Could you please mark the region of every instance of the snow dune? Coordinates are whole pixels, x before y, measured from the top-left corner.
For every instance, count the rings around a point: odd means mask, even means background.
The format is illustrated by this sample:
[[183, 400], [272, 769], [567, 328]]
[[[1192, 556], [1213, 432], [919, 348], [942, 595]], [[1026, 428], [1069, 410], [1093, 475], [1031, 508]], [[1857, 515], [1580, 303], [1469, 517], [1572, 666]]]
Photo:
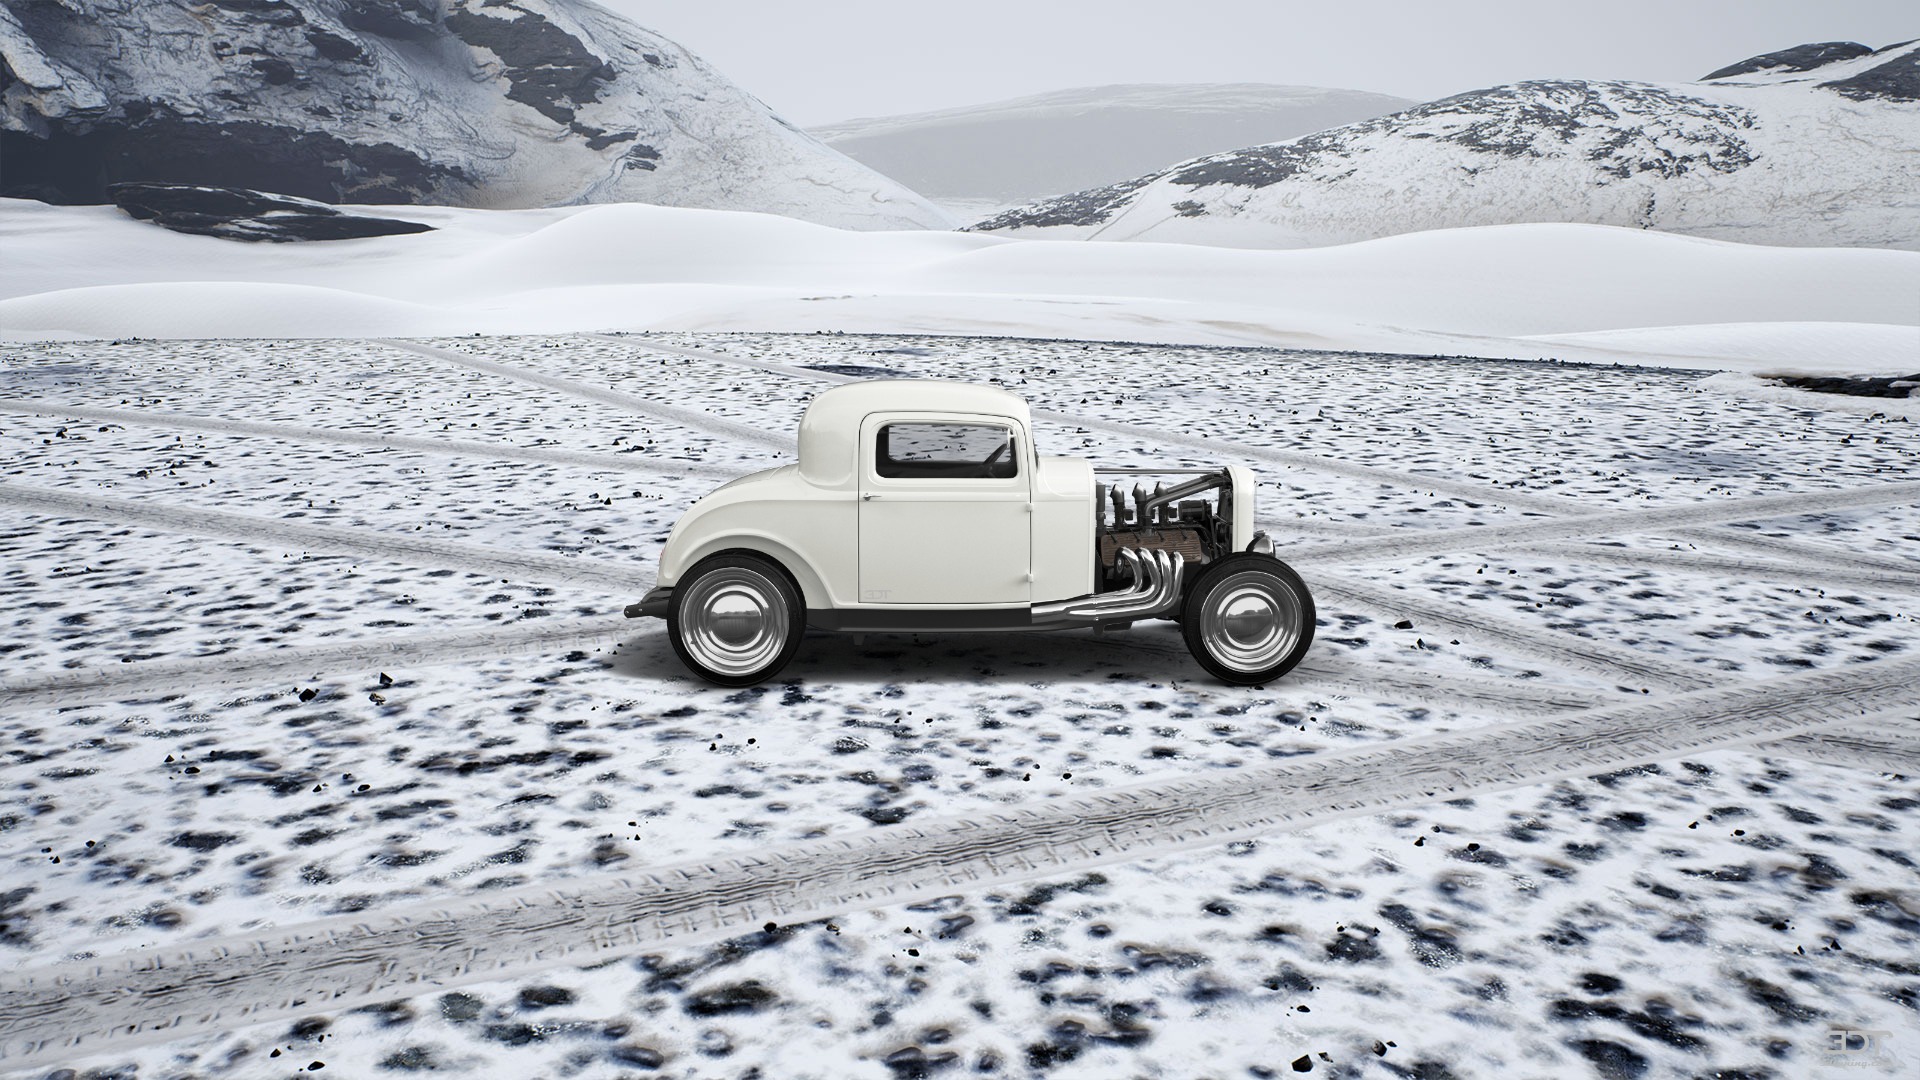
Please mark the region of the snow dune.
[[167, 232], [102, 207], [59, 207], [0, 199], [0, 339], [430, 336], [620, 330], [923, 332], [1576, 359], [1746, 371], [1782, 369], [1908, 374], [1920, 356], [1920, 252], [1849, 249], [1770, 248], [1600, 226], [1530, 223], [1412, 234], [1328, 248], [1262, 252], [1151, 243], [1062, 244], [943, 232], [848, 232], [768, 215], [625, 204], [511, 212], [383, 206], [379, 213], [433, 224], [433, 233], [321, 244], [253, 245]]

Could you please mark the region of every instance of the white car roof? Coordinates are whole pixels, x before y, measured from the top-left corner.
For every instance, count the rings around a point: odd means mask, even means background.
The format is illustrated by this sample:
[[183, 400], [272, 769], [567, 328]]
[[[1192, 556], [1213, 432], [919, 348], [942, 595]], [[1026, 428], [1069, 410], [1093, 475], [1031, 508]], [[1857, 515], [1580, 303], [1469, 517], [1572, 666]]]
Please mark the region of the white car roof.
[[840, 487], [852, 483], [860, 426], [867, 414], [886, 411], [917, 411], [986, 414], [1013, 418], [1024, 427], [1030, 425], [1030, 407], [1021, 396], [996, 387], [937, 379], [905, 379], [897, 380], [867, 380], [834, 387], [815, 396], [802, 417], [799, 436], [800, 470], [808, 481], [821, 486]]

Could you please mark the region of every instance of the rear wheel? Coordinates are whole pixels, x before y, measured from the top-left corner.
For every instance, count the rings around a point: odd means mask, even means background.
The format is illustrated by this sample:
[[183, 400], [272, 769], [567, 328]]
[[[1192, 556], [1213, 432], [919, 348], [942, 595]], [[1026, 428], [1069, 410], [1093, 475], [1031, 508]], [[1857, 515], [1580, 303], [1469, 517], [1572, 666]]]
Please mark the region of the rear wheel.
[[798, 591], [781, 567], [762, 556], [729, 552], [704, 559], [685, 574], [673, 592], [668, 615], [669, 636], [677, 654], [690, 670], [712, 684], [733, 687], [752, 685], [771, 677], [785, 667], [797, 650], [806, 625], [804, 606]]
[[1310, 593], [1299, 575], [1280, 560], [1264, 554], [1238, 553], [1209, 565], [1194, 583], [1183, 604], [1181, 619], [1184, 638], [1192, 655], [1212, 675], [1233, 685], [1258, 685], [1279, 678], [1299, 663], [1312, 643], [1316, 612]]

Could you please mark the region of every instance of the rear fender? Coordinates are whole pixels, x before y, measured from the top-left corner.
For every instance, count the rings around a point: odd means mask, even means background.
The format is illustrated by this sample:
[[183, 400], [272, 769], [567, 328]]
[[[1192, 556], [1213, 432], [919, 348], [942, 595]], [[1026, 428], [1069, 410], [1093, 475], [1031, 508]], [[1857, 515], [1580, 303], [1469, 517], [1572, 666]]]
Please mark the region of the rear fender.
[[758, 535], [732, 534], [711, 538], [687, 555], [683, 564], [690, 569], [704, 559], [723, 553], [740, 552], [761, 555], [778, 563], [789, 575], [802, 594], [805, 607], [811, 610], [831, 608], [835, 606], [817, 570], [791, 548], [770, 537]]

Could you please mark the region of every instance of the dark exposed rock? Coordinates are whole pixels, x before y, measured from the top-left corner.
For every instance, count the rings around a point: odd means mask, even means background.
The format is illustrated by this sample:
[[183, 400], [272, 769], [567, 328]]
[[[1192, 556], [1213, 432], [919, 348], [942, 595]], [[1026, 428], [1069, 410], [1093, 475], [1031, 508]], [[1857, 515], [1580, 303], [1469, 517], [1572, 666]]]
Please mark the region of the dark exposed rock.
[[1415, 956], [1423, 965], [1434, 968], [1449, 968], [1462, 960], [1462, 954], [1454, 934], [1443, 927], [1423, 925], [1410, 908], [1403, 904], [1395, 902], [1382, 905], [1379, 913], [1392, 925], [1408, 936]]
[[1805, 72], [1835, 62], [1867, 55], [1875, 51], [1864, 45], [1852, 42], [1824, 42], [1804, 45], [1756, 56], [1716, 70], [1702, 77], [1701, 81], [1717, 80], [1746, 74], [1777, 71], [1784, 72]]
[[665, 1062], [665, 1057], [660, 1051], [644, 1046], [618, 1045], [609, 1050], [609, 1057], [618, 1064], [643, 1069], [659, 1069]]
[[1624, 1025], [1641, 1037], [1661, 1042], [1680, 1050], [1698, 1051], [1704, 1048], [1703, 1040], [1681, 1029], [1701, 1027], [1703, 1023], [1701, 1017], [1680, 1015], [1662, 1001], [1650, 1002], [1645, 1009], [1638, 1011], [1630, 1010], [1609, 1002], [1595, 1002], [1572, 999], [1559, 999], [1550, 1004], [1548, 1015], [1553, 1019], [1565, 1022], [1592, 1020], [1607, 1020]]
[[1583, 973], [1581, 981], [1581, 988], [1590, 994], [1610, 994], [1618, 991], [1623, 988], [1624, 984], [1622, 980], [1615, 976], [1603, 973], [1593, 972]]
[[[1848, 900], [1866, 916], [1884, 922], [1897, 929], [1910, 934], [1920, 934], [1920, 900], [1898, 892], [1877, 890], [1862, 890], [1849, 893]], [[5, 897], [0, 896], [0, 908], [4, 907]]]
[[975, 224], [966, 226], [966, 230], [987, 231], [1003, 228], [1101, 224], [1125, 207], [1133, 194], [1158, 179], [1158, 175], [1148, 175], [1116, 184], [1061, 196], [1010, 210]]
[[521, 1009], [532, 1010], [571, 1004], [577, 999], [574, 992], [563, 987], [551, 986], [534, 986], [521, 989], [518, 1000]]
[[614, 69], [575, 37], [538, 15], [522, 10], [513, 18], [500, 18], [484, 9], [452, 8], [445, 17], [445, 25], [464, 42], [490, 50], [505, 65], [510, 87], [507, 98], [526, 104], [560, 124], [573, 125], [576, 106], [598, 100], [601, 85], [616, 76]]
[[344, 36], [320, 29], [311, 29], [306, 32], [306, 38], [322, 58], [337, 62], [347, 62], [365, 59], [365, 53], [361, 46]]
[[377, 1066], [383, 1070], [408, 1072], [421, 1071], [439, 1071], [442, 1066], [430, 1047], [415, 1045], [405, 1047], [381, 1060]]
[[1350, 931], [1342, 930], [1323, 946], [1326, 954], [1331, 959], [1349, 963], [1369, 962], [1380, 959], [1382, 954], [1375, 941], [1379, 931], [1368, 931], [1363, 928], [1356, 928]]
[[487, 1025], [484, 1030], [484, 1038], [512, 1047], [517, 1047], [544, 1040], [547, 1034], [539, 1028], [523, 1023], [496, 1023]]
[[0, 945], [25, 946], [31, 943], [29, 935], [23, 930], [24, 920], [19, 917], [25, 912], [25, 901], [35, 890], [35, 886], [20, 886], [0, 893]]
[[196, 832], [188, 831], [174, 836], [169, 842], [172, 846], [200, 852], [210, 852], [239, 839], [237, 834], [218, 832]]
[[1822, 83], [1822, 87], [1833, 90], [1855, 100], [1881, 98], [1899, 101], [1920, 101], [1920, 51], [1911, 51], [1849, 78]]
[[12, 131], [0, 132], [0, 157], [7, 165], [0, 177], [0, 195], [61, 203], [110, 202], [108, 186], [121, 181], [272, 190], [310, 199], [411, 203], [446, 197], [449, 187], [463, 187], [468, 179], [461, 166], [437, 164], [389, 142], [351, 143], [327, 133], [295, 131], [278, 124], [239, 119], [214, 124], [178, 114], [165, 105], [131, 103], [119, 123], [57, 126], [43, 139]]
[[442, 996], [439, 1000], [440, 1014], [446, 1019], [453, 1022], [463, 1022], [472, 1020], [478, 1017], [484, 1009], [484, 1003], [481, 999], [462, 992], [453, 992]]
[[1095, 891], [1108, 884], [1108, 879], [1102, 874], [1095, 872], [1071, 881], [1046, 883], [1036, 886], [1023, 896], [1009, 904], [1006, 910], [1008, 915], [1024, 915], [1037, 914], [1040, 908], [1046, 905], [1062, 892], [1087, 893]]
[[306, 20], [304, 15], [285, 0], [209, 0], [212, 6], [229, 11], [247, 14], [272, 25], [285, 26], [302, 25]]
[[724, 985], [689, 995], [683, 1007], [690, 1014], [697, 1016], [710, 1016], [761, 1011], [777, 1000], [776, 995], [757, 981], [749, 980], [743, 982]]
[[1589, 1039], [1576, 1041], [1573, 1045], [1593, 1066], [1597, 1074], [1605, 1080], [1635, 1080], [1646, 1073], [1649, 1063], [1647, 1058], [1623, 1044], [1607, 1040]]
[[1792, 1023], [1811, 1022], [1821, 1015], [1815, 1010], [1799, 1002], [1783, 987], [1758, 977], [1742, 975], [1740, 981], [1750, 1000], [1767, 1008], [1779, 1018]]
[[1913, 391], [1920, 388], [1920, 373], [1902, 376], [1875, 377], [1818, 376], [1810, 377], [1779, 377], [1773, 380], [1781, 385], [1814, 392], [1866, 397], [1905, 398], [1916, 396]]
[[428, 0], [347, 0], [343, 5], [342, 20], [349, 28], [404, 41], [423, 41], [432, 38], [437, 30], [438, 16]]
[[415, 222], [345, 213], [321, 202], [243, 189], [143, 183], [112, 184], [108, 193], [116, 205], [131, 216], [175, 231], [233, 240], [281, 242], [337, 240], [433, 231], [431, 226]]

